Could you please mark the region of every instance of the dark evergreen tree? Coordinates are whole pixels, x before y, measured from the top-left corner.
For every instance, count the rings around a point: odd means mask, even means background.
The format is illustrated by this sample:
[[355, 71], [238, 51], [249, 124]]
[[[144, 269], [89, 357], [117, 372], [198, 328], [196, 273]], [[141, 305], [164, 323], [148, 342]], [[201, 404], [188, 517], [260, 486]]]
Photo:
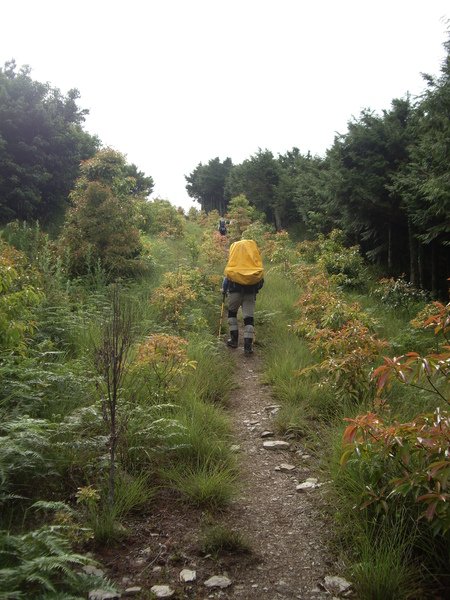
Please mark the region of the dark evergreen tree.
[[363, 111], [359, 119], [349, 122], [347, 134], [338, 136], [328, 154], [330, 162], [332, 191], [334, 210], [341, 213], [340, 224], [352, 242], [361, 244], [368, 257], [386, 267], [389, 272], [398, 274], [405, 271], [408, 265], [407, 254], [403, 251], [408, 239], [408, 227], [407, 216], [401, 205], [400, 198], [392, 186], [393, 179], [398, 169], [408, 161], [408, 149], [411, 132], [409, 125], [412, 110], [409, 99], [393, 100], [391, 111], [383, 111], [381, 117], [368, 110]]
[[301, 225], [304, 235], [313, 235], [319, 232], [327, 232], [336, 227], [336, 221], [331, 209], [330, 196], [330, 189], [328, 161], [318, 156], [312, 156], [310, 152], [305, 155], [301, 154], [298, 148], [294, 148], [283, 155], [280, 155], [278, 159], [281, 169], [281, 179], [276, 193], [285, 195], [285, 205], [291, 222], [300, 220]]
[[434, 295], [446, 296], [447, 290], [447, 280], [450, 268], [450, 117], [450, 38], [445, 44], [447, 54], [441, 68], [441, 75], [437, 78], [426, 75], [427, 88], [418, 105], [412, 127], [414, 135], [410, 147], [410, 160], [402, 167], [394, 178], [393, 188], [400, 196], [408, 216], [413, 248], [412, 261], [412, 279], [431, 289]]
[[69, 193], [78, 175], [80, 162], [92, 156], [98, 147], [98, 139], [83, 131], [82, 126], [87, 111], [79, 108], [77, 104], [79, 93], [73, 88], [64, 97], [59, 90], [33, 80], [28, 67], [17, 70], [15, 62], [11, 61], [0, 70], [0, 223], [16, 219], [39, 219], [45, 221], [53, 220], [64, 211]]
[[189, 196], [200, 203], [202, 210], [209, 212], [216, 209], [222, 217], [225, 214], [229, 198], [225, 197], [225, 183], [229, 173], [233, 166], [230, 158], [226, 158], [223, 162], [217, 157], [210, 160], [206, 166], [200, 162], [190, 175], [185, 176], [187, 183], [186, 188]]
[[244, 194], [252, 205], [267, 215], [268, 220], [274, 223], [277, 229], [281, 229], [283, 225], [283, 218], [285, 214], [284, 197], [277, 195], [277, 187], [280, 182], [281, 171], [278, 163], [271, 151], [259, 149], [257, 153], [232, 169], [227, 181], [226, 188], [226, 196], [233, 197]]

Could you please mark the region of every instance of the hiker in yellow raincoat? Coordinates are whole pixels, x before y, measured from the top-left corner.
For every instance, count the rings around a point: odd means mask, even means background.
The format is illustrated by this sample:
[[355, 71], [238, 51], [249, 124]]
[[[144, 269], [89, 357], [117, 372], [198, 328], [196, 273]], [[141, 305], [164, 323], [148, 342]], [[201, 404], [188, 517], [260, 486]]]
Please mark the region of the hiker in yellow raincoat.
[[224, 272], [225, 277], [222, 286], [222, 294], [228, 294], [228, 321], [230, 336], [226, 344], [232, 348], [238, 348], [239, 332], [237, 313], [241, 306], [244, 323], [244, 355], [251, 355], [253, 351], [254, 325], [254, 315], [256, 295], [262, 287], [264, 282], [263, 275], [264, 275], [261, 255], [255, 240], [240, 240], [230, 245], [228, 262]]

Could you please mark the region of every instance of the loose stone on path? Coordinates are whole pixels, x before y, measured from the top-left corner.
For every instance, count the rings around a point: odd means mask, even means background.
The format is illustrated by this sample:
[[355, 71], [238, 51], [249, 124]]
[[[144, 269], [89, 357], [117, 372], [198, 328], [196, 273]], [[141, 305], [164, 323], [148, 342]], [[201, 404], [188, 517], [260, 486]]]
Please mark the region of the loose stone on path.
[[142, 591], [142, 587], [138, 586], [134, 586], [126, 589], [125, 590], [123, 594], [126, 597], [132, 597], [137, 595], [141, 593]]
[[263, 448], [270, 450], [287, 450], [290, 448], [290, 444], [288, 442], [279, 440], [275, 440], [273, 441], [269, 441], [263, 442]]
[[296, 469], [295, 465], [285, 463], [280, 464], [282, 465], [276, 466], [274, 470], [277, 471], [285, 473], [289, 473], [294, 471]]
[[302, 492], [314, 489], [318, 487], [318, 479], [316, 478], [309, 478], [304, 481], [304, 482], [297, 485], [296, 489], [298, 492]]
[[184, 569], [180, 572], [179, 577], [180, 581], [184, 583], [192, 582], [196, 580], [196, 571], [191, 570], [187, 569]]
[[349, 591], [352, 586], [352, 584], [343, 578], [338, 576], [326, 576], [324, 580], [324, 587], [329, 593], [337, 595], [342, 594]]
[[261, 433], [260, 437], [263, 438], [273, 437], [275, 435], [274, 432], [266, 430]]
[[224, 576], [213, 576], [206, 581], [205, 581], [204, 585], [209, 588], [217, 587], [221, 588], [225, 588], [229, 587], [232, 583], [232, 582], [228, 577], [223, 575]]
[[97, 589], [89, 592], [88, 596], [89, 600], [119, 600], [120, 598], [120, 594], [113, 592]]
[[165, 585], [153, 585], [150, 590], [156, 597], [157, 598], [168, 598], [173, 596], [174, 592], [169, 586]]

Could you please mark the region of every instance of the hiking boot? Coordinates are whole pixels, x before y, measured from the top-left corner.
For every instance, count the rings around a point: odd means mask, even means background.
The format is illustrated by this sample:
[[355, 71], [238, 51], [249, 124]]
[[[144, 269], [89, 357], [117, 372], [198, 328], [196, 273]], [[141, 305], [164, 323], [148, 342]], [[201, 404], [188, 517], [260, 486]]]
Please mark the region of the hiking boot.
[[230, 331], [230, 339], [227, 340], [227, 345], [232, 348], [237, 348], [238, 346], [238, 342], [239, 332], [237, 331]]
[[244, 354], [246, 355], [250, 355], [253, 353], [252, 342], [253, 342], [252, 338], [244, 338]]

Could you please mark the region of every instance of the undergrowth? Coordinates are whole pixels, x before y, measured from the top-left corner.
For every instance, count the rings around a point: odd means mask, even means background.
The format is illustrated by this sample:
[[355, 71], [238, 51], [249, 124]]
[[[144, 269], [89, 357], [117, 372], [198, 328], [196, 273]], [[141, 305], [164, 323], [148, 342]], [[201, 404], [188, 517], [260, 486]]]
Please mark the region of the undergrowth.
[[[353, 583], [358, 599], [384, 598], [399, 599], [431, 597], [445, 587], [448, 576], [448, 548], [442, 552], [449, 535], [434, 535], [425, 520], [418, 521], [419, 509], [408, 501], [398, 501], [386, 513], [377, 492], [376, 482], [386, 475], [386, 464], [372, 453], [365, 462], [358, 460], [342, 466], [343, 434], [349, 419], [380, 408], [375, 385], [370, 379], [372, 371], [382, 360], [382, 354], [397, 355], [412, 351], [425, 353], [438, 350], [439, 346], [429, 333], [411, 325], [410, 320], [425, 306], [424, 297], [405, 286], [395, 287], [395, 306], [388, 305], [385, 300], [393, 301], [393, 295], [368, 295], [375, 286], [366, 280], [365, 291], [349, 284], [353, 275], [360, 286], [359, 264], [355, 263], [342, 279], [332, 265], [333, 259], [330, 253], [325, 264], [333, 274], [331, 278], [323, 275], [313, 261], [303, 266], [301, 257], [282, 268], [269, 271], [258, 307], [274, 312], [281, 307], [275, 318], [263, 325], [259, 332], [264, 354], [264, 376], [281, 406], [274, 419], [280, 435], [300, 438], [319, 459], [325, 478], [333, 480], [327, 500], [335, 519], [334, 548], [347, 567], [347, 576]], [[381, 405], [391, 419], [406, 422], [418, 414], [436, 410], [436, 397], [431, 386], [419, 389], [393, 381], [386, 404]], [[339, 339], [339, 327], [347, 327], [350, 334]], [[372, 498], [366, 496], [368, 487], [374, 490]], [[345, 356], [345, 344], [354, 355]], [[317, 245], [313, 247], [317, 258], [321, 250]], [[390, 280], [386, 285], [394, 288]]]

